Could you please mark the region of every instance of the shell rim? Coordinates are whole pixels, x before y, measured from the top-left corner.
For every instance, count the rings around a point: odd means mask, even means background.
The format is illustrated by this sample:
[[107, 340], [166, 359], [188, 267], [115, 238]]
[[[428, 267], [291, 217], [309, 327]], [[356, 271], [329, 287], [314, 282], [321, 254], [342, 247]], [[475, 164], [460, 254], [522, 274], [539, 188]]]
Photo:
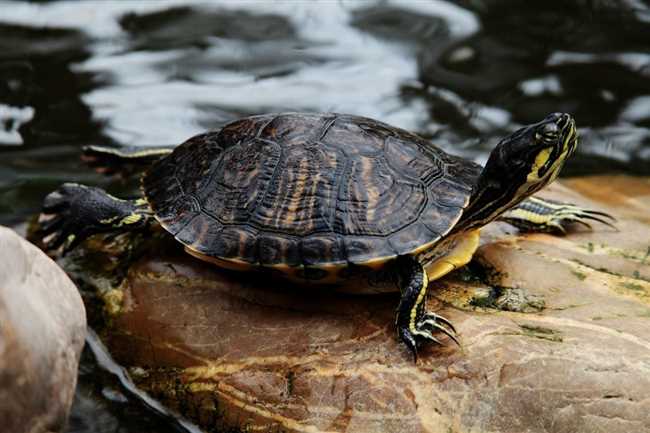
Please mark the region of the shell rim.
[[[323, 262], [313, 265], [302, 264], [295, 266], [291, 266], [286, 263], [269, 264], [253, 263], [245, 261], [235, 257], [229, 258], [214, 255], [210, 255], [199, 251], [190, 244], [182, 241], [175, 235], [173, 235], [175, 240], [180, 244], [193, 256], [205, 261], [201, 256], [208, 257], [230, 263], [236, 268], [245, 269], [263, 268], [270, 269], [275, 269], [283, 272], [287, 269], [302, 269], [300, 268], [321, 269], [327, 268], [334, 269], [342, 269], [351, 265], [377, 268], [399, 256], [396, 254], [376, 257], [369, 260], [358, 262], [343, 261], [331, 262]], [[446, 231], [433, 240], [425, 243], [402, 255], [416, 255], [431, 250], [444, 238], [451, 232], [463, 215], [462, 210], [450, 223]], [[159, 218], [150, 200], [145, 191], [144, 187], [141, 182], [141, 191], [143, 196], [152, 212], [154, 218], [161, 227], [167, 232], [172, 234], [165, 223]], [[465, 200], [461, 209], [465, 209], [469, 201], [469, 195]], [[146, 174], [142, 176], [142, 181], [146, 175]], [[268, 232], [272, 235], [276, 233]]]

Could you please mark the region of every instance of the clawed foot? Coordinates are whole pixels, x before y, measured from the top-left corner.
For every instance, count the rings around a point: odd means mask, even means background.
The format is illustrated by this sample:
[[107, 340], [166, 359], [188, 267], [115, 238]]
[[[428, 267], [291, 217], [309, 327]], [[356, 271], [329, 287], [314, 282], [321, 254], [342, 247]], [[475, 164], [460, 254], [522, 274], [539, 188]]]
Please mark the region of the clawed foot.
[[63, 246], [63, 254], [67, 253], [89, 235], [91, 227], [83, 220], [88, 211], [85, 203], [93, 201], [88, 199], [93, 193], [93, 189], [82, 185], [67, 183], [46, 196], [43, 203], [42, 213], [39, 218], [40, 229], [37, 234], [43, 239], [44, 250], [51, 251]]
[[416, 362], [417, 360], [417, 350], [424, 342], [429, 341], [439, 345], [444, 344], [432, 334], [436, 332], [442, 332], [454, 341], [460, 347], [460, 343], [456, 336], [456, 330], [452, 323], [443, 317], [431, 312], [426, 312], [414, 325], [413, 330], [406, 326], [399, 328], [399, 334], [400, 338], [406, 345], [412, 353]]
[[113, 231], [127, 222], [135, 227], [143, 222], [144, 217], [134, 213], [136, 207], [130, 202], [116, 199], [100, 189], [72, 183], [67, 183], [46, 196], [39, 220], [40, 228], [37, 234], [43, 239], [43, 248], [48, 251], [55, 250], [62, 246], [64, 255], [89, 236], [98, 233]]
[[619, 230], [612, 224], [617, 221], [614, 217], [604, 212], [587, 209], [571, 204], [562, 204], [556, 208], [545, 223], [549, 231], [555, 231], [566, 235], [567, 227], [573, 223], [577, 223], [586, 227], [591, 230], [592, 228], [588, 221], [595, 221], [614, 229]]
[[501, 219], [517, 227], [522, 231], [533, 232], [543, 232], [561, 234], [565, 234], [571, 225], [576, 223], [592, 229], [590, 221], [595, 221], [614, 229], [619, 230], [612, 224], [617, 221], [614, 217], [604, 212], [589, 209], [569, 203], [564, 203], [536, 197], [530, 197], [502, 215]]

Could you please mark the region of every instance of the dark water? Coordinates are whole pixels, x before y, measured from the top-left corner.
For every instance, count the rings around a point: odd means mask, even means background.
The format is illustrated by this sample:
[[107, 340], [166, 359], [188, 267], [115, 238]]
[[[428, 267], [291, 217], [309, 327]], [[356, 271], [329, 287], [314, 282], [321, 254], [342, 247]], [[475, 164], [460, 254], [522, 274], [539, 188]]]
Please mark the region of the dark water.
[[[151, 146], [177, 144], [192, 135], [244, 115], [274, 111], [336, 111], [368, 116], [421, 133], [449, 151], [482, 161], [498, 139], [523, 124], [541, 120], [549, 111], [568, 111], [576, 116], [582, 138], [578, 155], [566, 165], [564, 176], [604, 173], [650, 174], [650, 2], [638, 0], [589, 0], [525, 1], [485, 0], [383, 2], [363, 1], [206, 2], [180, 1], [0, 2], [0, 223], [17, 227], [38, 210], [43, 195], [66, 180], [105, 186], [114, 192], [130, 189], [130, 184], [101, 177], [79, 164], [79, 147], [87, 144]], [[142, 405], [126, 403], [135, 400], [86, 353], [82, 364], [80, 385], [70, 432], [145, 432], [183, 431]]]

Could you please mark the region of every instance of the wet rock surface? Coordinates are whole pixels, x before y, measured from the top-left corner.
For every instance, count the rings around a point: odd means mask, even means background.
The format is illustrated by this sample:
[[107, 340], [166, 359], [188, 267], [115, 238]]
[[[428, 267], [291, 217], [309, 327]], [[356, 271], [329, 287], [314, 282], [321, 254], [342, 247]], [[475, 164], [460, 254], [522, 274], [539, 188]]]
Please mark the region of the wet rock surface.
[[22, 239], [8, 228], [0, 227], [0, 424], [2, 431], [17, 433], [59, 432], [64, 428], [73, 398], [77, 376], [77, 368], [86, 330], [85, 309], [76, 287], [59, 267], [38, 249]]
[[564, 238], [541, 234], [522, 234], [500, 222], [485, 228], [482, 244], [471, 267], [434, 284], [428, 307], [455, 322], [463, 345], [422, 348], [417, 365], [396, 339], [392, 322], [399, 295], [353, 296], [309, 288], [296, 288], [246, 275], [221, 271], [187, 256], [177, 244], [160, 236], [144, 243], [144, 254], [129, 267], [120, 287], [102, 287], [108, 326], [101, 332], [114, 357], [128, 369], [137, 384], [210, 432], [233, 426], [254, 431], [337, 432], [650, 432], [650, 223], [650, 180], [641, 178], [601, 177], [570, 180], [567, 186], [553, 186], [543, 195], [610, 212], [618, 218], [618, 232], [600, 225], [591, 232], [578, 229]]

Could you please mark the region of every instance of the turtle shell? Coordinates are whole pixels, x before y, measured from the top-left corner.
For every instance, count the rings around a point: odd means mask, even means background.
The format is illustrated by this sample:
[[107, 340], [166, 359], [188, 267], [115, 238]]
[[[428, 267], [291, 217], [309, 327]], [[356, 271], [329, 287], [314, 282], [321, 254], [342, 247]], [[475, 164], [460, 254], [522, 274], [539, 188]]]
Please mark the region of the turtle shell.
[[218, 260], [252, 266], [298, 267], [311, 270], [317, 280], [319, 269], [384, 262], [398, 255], [420, 252], [431, 247], [453, 227], [460, 217], [480, 171], [477, 164], [446, 153], [414, 134], [368, 118], [336, 114], [285, 113], [250, 117], [231, 122], [220, 130], [195, 136], [179, 146], [168, 156], [154, 164], [143, 177], [143, 191], [159, 222], [192, 252]]

